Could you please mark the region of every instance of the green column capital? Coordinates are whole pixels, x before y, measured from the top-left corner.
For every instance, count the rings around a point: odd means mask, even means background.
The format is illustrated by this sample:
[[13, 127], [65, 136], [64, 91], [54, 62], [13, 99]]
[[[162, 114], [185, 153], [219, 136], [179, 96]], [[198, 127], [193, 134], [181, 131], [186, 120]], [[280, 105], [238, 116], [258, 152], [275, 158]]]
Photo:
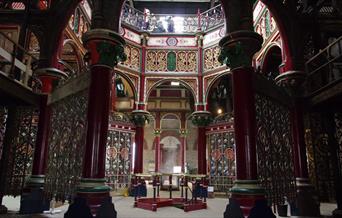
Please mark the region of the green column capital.
[[131, 115], [131, 120], [136, 126], [141, 127], [145, 126], [146, 123], [149, 123], [151, 116], [149, 112], [144, 110], [134, 110]]
[[119, 62], [123, 62], [128, 58], [124, 52], [124, 47], [126, 44], [124, 39], [118, 34], [110, 30], [104, 29], [94, 29], [89, 31], [84, 34], [82, 39], [84, 44], [88, 51], [91, 66], [98, 65], [105, 66], [111, 68], [115, 67]]
[[252, 60], [253, 56], [261, 47], [263, 39], [260, 35], [252, 31], [237, 31], [228, 34], [220, 40], [219, 45], [221, 48], [221, 52], [218, 59], [220, 63], [225, 64], [232, 70], [236, 68], [243, 67], [248, 67], [252, 66]]
[[193, 124], [199, 127], [203, 127], [207, 126], [211, 123], [213, 119], [210, 112], [208, 111], [196, 111], [191, 114], [191, 119]]

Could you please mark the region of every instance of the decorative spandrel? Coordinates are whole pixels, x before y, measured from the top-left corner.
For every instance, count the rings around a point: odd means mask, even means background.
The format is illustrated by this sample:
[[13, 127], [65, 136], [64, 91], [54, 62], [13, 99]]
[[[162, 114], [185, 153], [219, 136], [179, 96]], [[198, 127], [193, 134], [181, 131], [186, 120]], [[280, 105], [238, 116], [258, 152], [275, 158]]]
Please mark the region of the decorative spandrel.
[[132, 152], [132, 139], [133, 135], [132, 132], [127, 131], [118, 129], [109, 129], [108, 132], [108, 136], [106, 152], [106, 178], [107, 184], [111, 186], [115, 190], [119, 190], [123, 188], [128, 188], [130, 183], [131, 166]]
[[228, 131], [213, 133], [209, 133], [208, 138], [210, 155], [209, 153], [210, 167], [210, 174], [209, 179], [210, 185], [214, 186], [214, 190], [220, 192], [224, 192], [230, 188], [231, 188], [233, 184], [233, 180], [235, 179], [236, 172], [235, 151], [234, 132]]
[[5, 195], [11, 195], [16, 196], [21, 194], [24, 186], [26, 177], [31, 174], [32, 165], [34, 152], [34, 148], [37, 134], [38, 114], [37, 110], [31, 107], [19, 107], [16, 109], [16, 114], [15, 129], [12, 129], [14, 138], [11, 139], [11, 146], [9, 152], [9, 156], [7, 166], [7, 172], [5, 188]]
[[283, 204], [285, 196], [290, 202], [296, 197], [296, 191], [293, 162], [292, 141], [290, 122], [290, 113], [288, 108], [271, 98], [257, 94], [256, 99], [257, 137], [256, 141], [257, 145], [257, 161], [259, 178], [267, 193], [267, 197], [272, 204], [277, 205]]
[[56, 200], [63, 201], [71, 199], [76, 190], [81, 175], [84, 156], [86, 132], [86, 116], [88, 100], [88, 90], [84, 90], [78, 93], [77, 93], [51, 105], [51, 122], [49, 138], [49, 150], [47, 167], [46, 171], [45, 192], [48, 199], [52, 199], [55, 195]]

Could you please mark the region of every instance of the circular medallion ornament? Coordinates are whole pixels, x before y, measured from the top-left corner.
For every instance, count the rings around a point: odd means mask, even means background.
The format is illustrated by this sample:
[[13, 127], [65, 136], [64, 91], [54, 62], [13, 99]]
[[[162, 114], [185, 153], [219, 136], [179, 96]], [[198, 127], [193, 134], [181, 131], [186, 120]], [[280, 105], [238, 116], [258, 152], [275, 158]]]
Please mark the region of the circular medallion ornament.
[[213, 160], [218, 161], [221, 157], [222, 154], [221, 153], [219, 149], [216, 149], [212, 151], [211, 155]]
[[173, 37], [169, 37], [166, 42], [168, 46], [176, 46], [178, 42], [178, 40], [177, 39]]
[[124, 160], [128, 160], [129, 156], [129, 149], [125, 147], [126, 148], [122, 148], [120, 152], [121, 158]]
[[225, 157], [229, 160], [234, 160], [235, 158], [235, 156], [233, 148], [228, 148], [226, 149], [225, 149], [224, 153]]
[[115, 159], [117, 155], [117, 149], [114, 147], [109, 147], [107, 150], [107, 156], [112, 159]]

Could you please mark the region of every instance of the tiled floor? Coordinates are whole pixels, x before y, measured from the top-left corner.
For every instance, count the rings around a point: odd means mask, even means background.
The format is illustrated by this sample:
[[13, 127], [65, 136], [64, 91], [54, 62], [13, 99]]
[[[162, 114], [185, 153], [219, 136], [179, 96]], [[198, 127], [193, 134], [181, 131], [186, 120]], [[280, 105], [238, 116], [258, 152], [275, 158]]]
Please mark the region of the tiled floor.
[[[227, 199], [219, 198], [212, 199], [208, 199], [208, 209], [190, 212], [187, 213], [180, 209], [172, 207], [158, 208], [158, 212], [153, 212], [133, 207], [133, 203], [134, 199], [131, 197], [113, 197], [113, 202], [118, 213], [118, 218], [155, 218], [159, 217], [168, 218], [222, 218], [227, 203]], [[46, 214], [42, 215], [19, 215], [15, 213], [4, 215], [0, 215], [0, 218], [10, 217], [15, 218], [41, 218], [45, 217], [52, 218], [62, 218], [64, 214], [68, 207], [68, 204], [58, 208], [62, 213], [51, 215]], [[20, 198], [5, 197], [3, 202], [6, 207], [11, 211], [19, 211], [19, 206]], [[333, 204], [321, 204], [321, 211], [322, 215], [327, 216], [331, 216], [332, 212], [337, 206]], [[167, 193], [163, 193], [163, 195], [167, 195]]]

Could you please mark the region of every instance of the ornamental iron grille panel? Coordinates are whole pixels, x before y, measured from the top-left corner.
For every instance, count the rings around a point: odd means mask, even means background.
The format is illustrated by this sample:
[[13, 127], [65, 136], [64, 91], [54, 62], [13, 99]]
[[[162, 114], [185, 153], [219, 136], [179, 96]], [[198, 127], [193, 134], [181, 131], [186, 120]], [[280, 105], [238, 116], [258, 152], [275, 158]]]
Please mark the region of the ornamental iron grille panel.
[[130, 184], [131, 167], [132, 153], [132, 144], [134, 135], [130, 127], [133, 126], [129, 119], [125, 114], [117, 113], [113, 113], [110, 117], [111, 126], [108, 131], [108, 136], [106, 152], [106, 180], [108, 185], [112, 187], [115, 191], [119, 190], [123, 188], [128, 188]]
[[226, 130], [222, 132], [216, 132], [208, 134], [209, 144], [208, 149], [209, 147], [210, 161], [210, 166], [209, 185], [214, 186], [214, 190], [218, 192], [225, 192], [231, 188], [235, 179], [236, 172], [235, 153], [235, 149], [234, 134], [233, 130]]
[[0, 107], [0, 161], [2, 157], [3, 146], [3, 142], [5, 134], [6, 128], [7, 112], [7, 108], [3, 107]]
[[330, 152], [328, 136], [322, 125], [322, 116], [317, 113], [312, 113], [307, 115], [306, 120], [306, 125], [305, 138], [307, 147], [308, 159], [308, 167], [310, 179], [314, 185], [319, 197], [321, 202], [334, 202], [335, 200], [334, 174], [333, 167], [331, 160], [332, 153]]
[[37, 134], [38, 126], [38, 112], [35, 108], [29, 107], [18, 107], [16, 110], [16, 115], [17, 115], [15, 124], [16, 128], [15, 131], [15, 137], [11, 141], [7, 166], [7, 171], [5, 189], [4, 194], [16, 196], [21, 194], [25, 183], [26, 178], [31, 174], [33, 161], [34, 149]]
[[45, 187], [44, 191], [48, 199], [55, 197], [57, 201], [71, 200], [74, 195], [77, 186], [81, 177], [85, 149], [86, 129], [86, 119], [88, 100], [88, 90], [86, 89], [63, 99], [51, 105], [51, 124], [49, 136], [49, 149], [46, 176]]
[[261, 181], [263, 187], [266, 189], [267, 197], [270, 203], [274, 205], [280, 205], [284, 203], [285, 196], [290, 202], [293, 201], [296, 195], [296, 188], [294, 172], [292, 146], [292, 139], [290, 121], [290, 113], [288, 108], [276, 101], [268, 97], [256, 94], [256, 110], [257, 132], [257, 137], [256, 141], [257, 145], [257, 159], [259, 180]]
[[[338, 159], [339, 169], [341, 169], [342, 171], [342, 113], [335, 113], [335, 117], [334, 115], [336, 127], [336, 132], [335, 136], [338, 143]], [[340, 175], [342, 175], [342, 172], [340, 172]]]

